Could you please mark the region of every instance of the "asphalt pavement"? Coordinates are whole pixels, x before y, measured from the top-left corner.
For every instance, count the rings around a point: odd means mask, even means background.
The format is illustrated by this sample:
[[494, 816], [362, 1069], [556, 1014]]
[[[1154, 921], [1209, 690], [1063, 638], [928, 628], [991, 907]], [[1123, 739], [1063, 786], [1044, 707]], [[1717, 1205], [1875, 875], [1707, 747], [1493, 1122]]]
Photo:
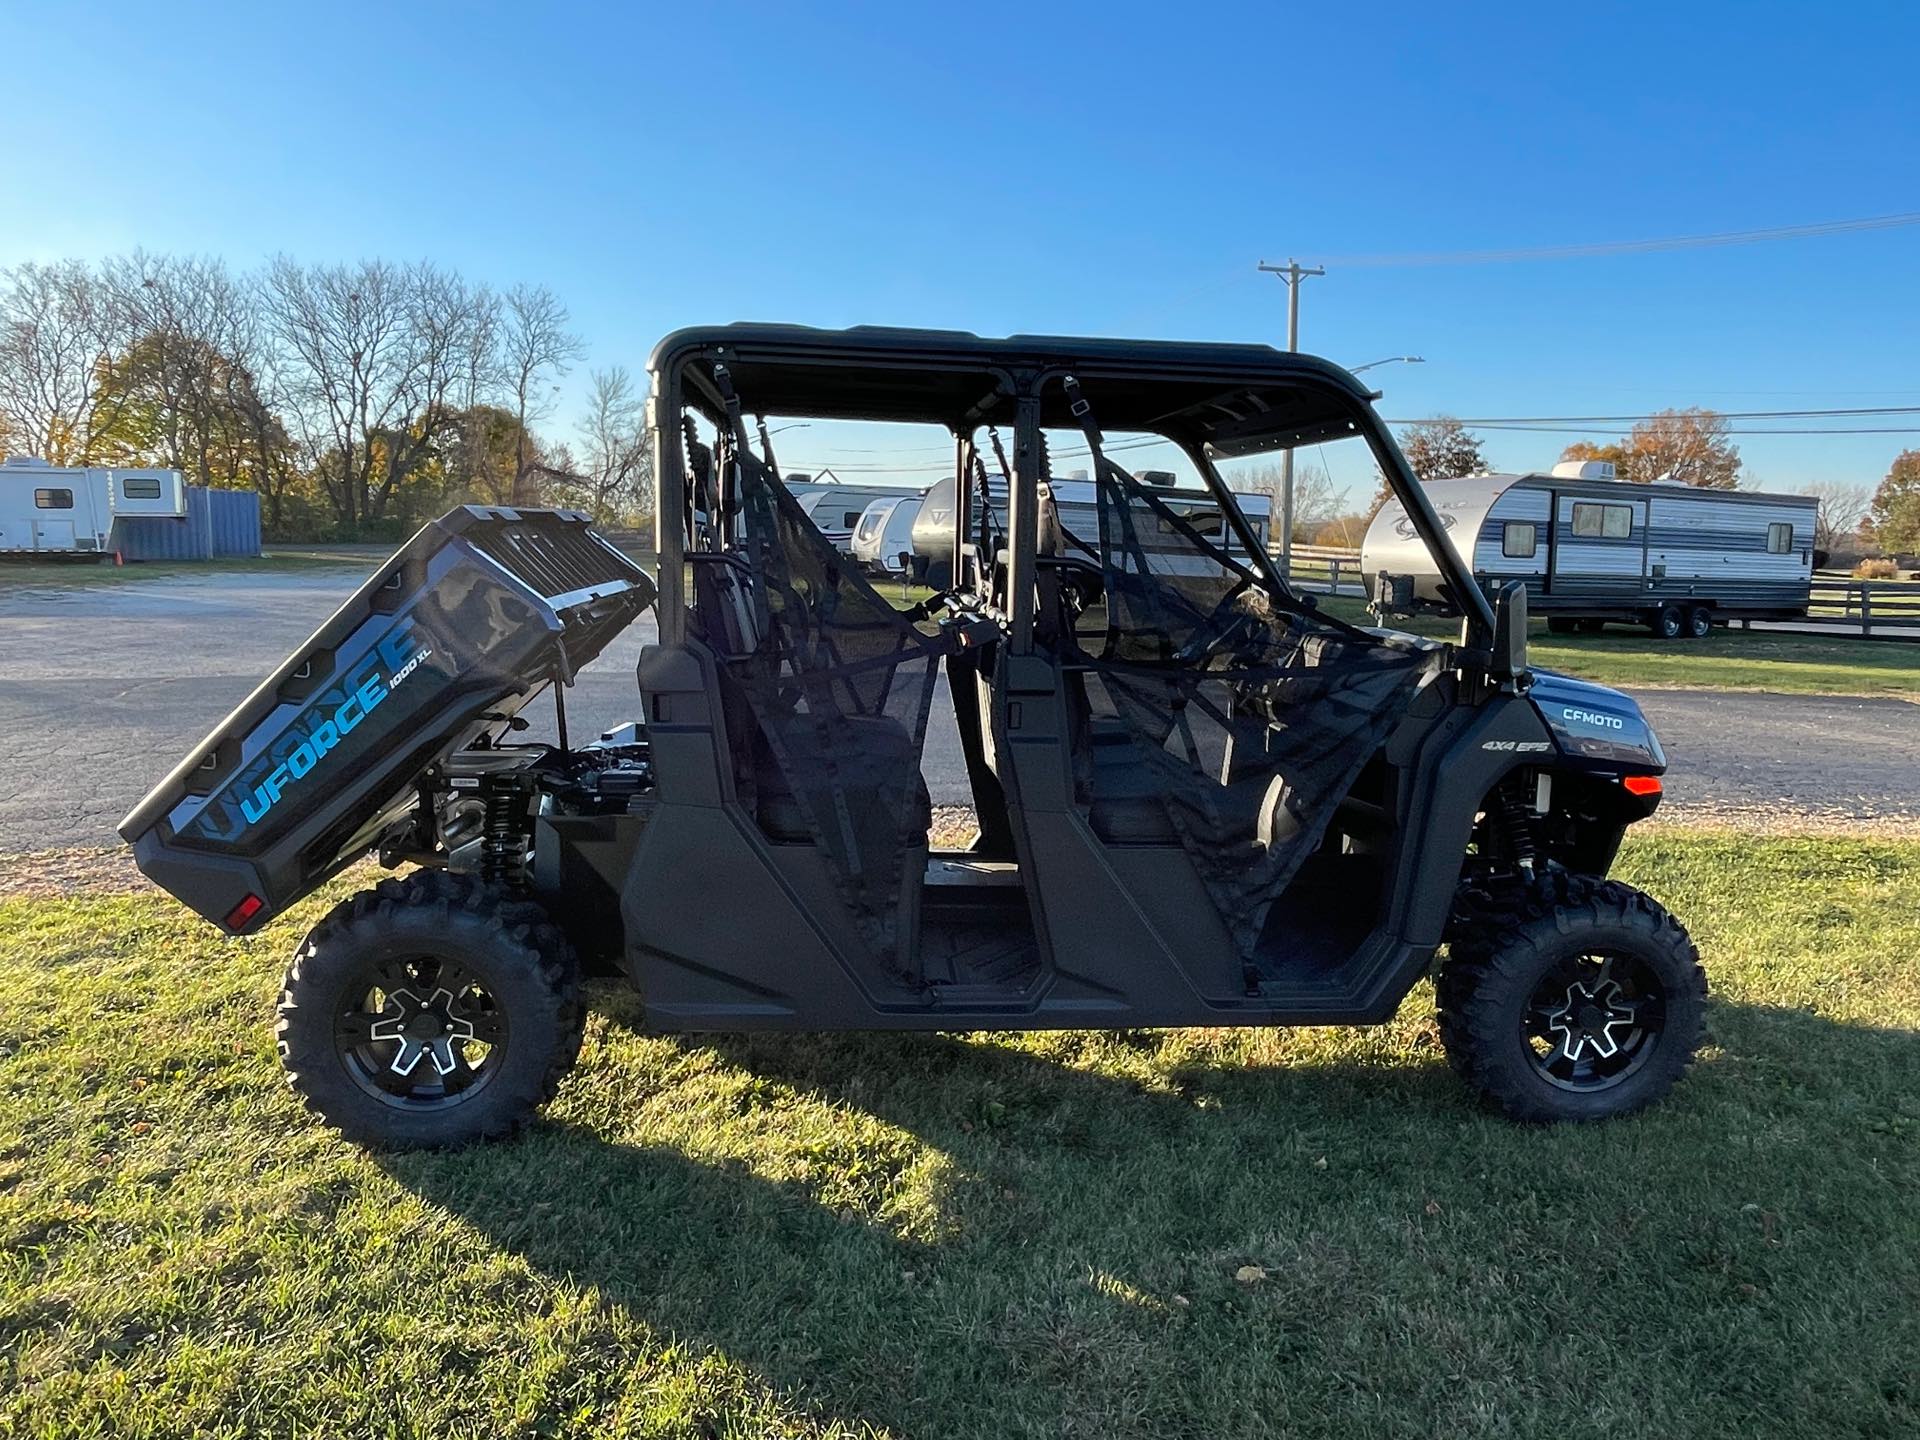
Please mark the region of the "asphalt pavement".
[[[0, 819], [0, 853], [116, 844], [114, 827], [123, 814], [324, 620], [366, 572], [342, 566], [245, 575], [219, 572], [90, 583], [6, 584], [0, 591]], [[1898, 700], [1648, 689], [1637, 693], [1669, 754], [1668, 806], [1675, 811], [1788, 810], [1835, 819], [1920, 818], [1920, 705]], [[567, 701], [572, 734], [584, 738], [635, 716], [637, 651], [655, 634], [650, 615], [633, 626], [584, 672]], [[936, 702], [923, 765], [936, 804], [967, 804], [970, 798], [947, 707]], [[552, 737], [551, 707], [542, 700], [529, 713], [535, 736]]]

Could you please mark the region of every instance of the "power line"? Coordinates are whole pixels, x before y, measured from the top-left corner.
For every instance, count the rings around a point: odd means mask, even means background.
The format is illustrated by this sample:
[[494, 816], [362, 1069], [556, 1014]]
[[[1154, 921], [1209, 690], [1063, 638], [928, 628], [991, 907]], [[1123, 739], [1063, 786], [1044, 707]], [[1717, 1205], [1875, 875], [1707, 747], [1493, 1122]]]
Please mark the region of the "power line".
[[1355, 268], [1376, 268], [1489, 264], [1520, 261], [1587, 258], [1709, 248], [1920, 226], [1920, 211], [1891, 215], [1729, 232], [1650, 239], [1472, 251], [1360, 255], [1331, 258], [1326, 264]]
[[[1718, 419], [1728, 420], [1799, 419], [1840, 418], [1920, 414], [1920, 406], [1891, 406], [1885, 407], [1808, 409], [1761, 411], [1711, 411]], [[1648, 413], [1521, 416], [1455, 417], [1462, 425], [1563, 424], [1628, 424], [1663, 418], [1674, 412]], [[1391, 419], [1388, 424], [1411, 424], [1419, 421], [1406, 419]]]

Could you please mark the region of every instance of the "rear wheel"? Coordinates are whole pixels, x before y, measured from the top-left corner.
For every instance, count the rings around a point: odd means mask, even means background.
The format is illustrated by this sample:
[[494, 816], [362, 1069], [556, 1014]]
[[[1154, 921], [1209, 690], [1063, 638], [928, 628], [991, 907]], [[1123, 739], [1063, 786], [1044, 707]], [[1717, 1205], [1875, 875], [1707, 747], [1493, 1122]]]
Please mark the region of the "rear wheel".
[[1713, 627], [1713, 617], [1711, 608], [1706, 606], [1693, 606], [1687, 611], [1685, 624], [1687, 637], [1695, 639], [1703, 639], [1710, 637]]
[[288, 968], [279, 1008], [279, 1050], [292, 1085], [309, 1107], [349, 1139], [395, 1148], [444, 1147], [511, 1134], [551, 1097], [578, 1053], [584, 1022], [577, 963], [563, 936], [537, 904], [511, 899], [466, 875], [424, 870], [404, 879], [390, 879], [341, 903], [307, 935]]
[[1660, 1100], [1683, 1073], [1702, 1037], [1706, 983], [1697, 950], [1679, 922], [1650, 896], [1618, 882], [1557, 873], [1530, 884], [1467, 899], [1436, 983], [1441, 1038], [1454, 1069], [1488, 1100], [1517, 1120], [1540, 1122], [1601, 1119], [1631, 1113]]
[[1649, 613], [1647, 622], [1650, 632], [1660, 638], [1670, 640], [1679, 639], [1684, 632], [1686, 622], [1679, 606], [1667, 605]]

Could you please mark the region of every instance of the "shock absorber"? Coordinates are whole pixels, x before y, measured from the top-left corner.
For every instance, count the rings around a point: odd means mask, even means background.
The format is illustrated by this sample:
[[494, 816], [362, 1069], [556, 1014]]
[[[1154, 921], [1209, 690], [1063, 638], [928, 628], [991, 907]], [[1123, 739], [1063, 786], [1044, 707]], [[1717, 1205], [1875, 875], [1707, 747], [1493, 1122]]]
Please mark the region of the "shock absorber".
[[526, 826], [527, 796], [515, 779], [505, 776], [490, 777], [483, 795], [484, 809], [481, 843], [481, 874], [488, 883], [510, 890], [525, 888], [528, 839]]
[[1531, 776], [1523, 774], [1509, 777], [1497, 787], [1497, 799], [1500, 810], [1502, 832], [1509, 859], [1518, 870], [1529, 875], [1533, 872], [1537, 853], [1534, 830], [1534, 819], [1525, 793], [1532, 784]]

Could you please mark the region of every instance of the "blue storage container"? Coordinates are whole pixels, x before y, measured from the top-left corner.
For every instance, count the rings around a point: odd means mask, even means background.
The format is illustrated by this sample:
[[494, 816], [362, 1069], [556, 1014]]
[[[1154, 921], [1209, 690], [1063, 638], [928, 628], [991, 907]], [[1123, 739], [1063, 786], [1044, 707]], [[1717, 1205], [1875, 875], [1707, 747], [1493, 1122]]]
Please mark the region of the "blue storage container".
[[260, 498], [257, 492], [192, 486], [186, 487], [186, 517], [116, 516], [109, 545], [128, 561], [193, 561], [234, 556], [257, 557], [261, 550]]

